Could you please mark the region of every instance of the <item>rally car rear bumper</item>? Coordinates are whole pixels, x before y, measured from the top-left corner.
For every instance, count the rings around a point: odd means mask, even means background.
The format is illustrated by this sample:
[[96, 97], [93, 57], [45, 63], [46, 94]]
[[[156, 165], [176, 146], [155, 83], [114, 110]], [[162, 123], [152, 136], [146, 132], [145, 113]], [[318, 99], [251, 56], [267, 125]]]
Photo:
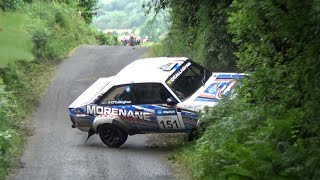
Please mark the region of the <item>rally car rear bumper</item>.
[[71, 115], [70, 119], [72, 124], [71, 127], [73, 128], [77, 128], [82, 131], [89, 132], [89, 131], [92, 126], [93, 121], [92, 118], [88, 117], [72, 117]]

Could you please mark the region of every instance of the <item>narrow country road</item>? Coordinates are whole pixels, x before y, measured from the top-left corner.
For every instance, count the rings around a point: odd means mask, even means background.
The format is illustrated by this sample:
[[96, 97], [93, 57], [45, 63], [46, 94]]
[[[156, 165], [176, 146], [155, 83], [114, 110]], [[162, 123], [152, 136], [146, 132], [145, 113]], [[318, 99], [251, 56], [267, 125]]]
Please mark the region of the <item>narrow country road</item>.
[[133, 49], [132, 47], [100, 46], [81, 46], [74, 52], [72, 56], [64, 61], [60, 66], [46, 94], [41, 101], [33, 121], [35, 129], [34, 135], [28, 138], [27, 146], [22, 158], [19, 166], [9, 177], [10, 180], [41, 180], [45, 179], [60, 180], [75, 180], [126, 179], [131, 180], [174, 179], [172, 170], [166, 159], [169, 150], [162, 148], [153, 148], [148, 145], [149, 135], [141, 135], [129, 136], [128, 141], [120, 148], [110, 148], [104, 145], [97, 135], [93, 136], [85, 143], [87, 134], [76, 129], [72, 129], [67, 110], [68, 105], [99, 77], [106, 77], [114, 75], [125, 66], [134, 60], [139, 59], [147, 49], [139, 47]]

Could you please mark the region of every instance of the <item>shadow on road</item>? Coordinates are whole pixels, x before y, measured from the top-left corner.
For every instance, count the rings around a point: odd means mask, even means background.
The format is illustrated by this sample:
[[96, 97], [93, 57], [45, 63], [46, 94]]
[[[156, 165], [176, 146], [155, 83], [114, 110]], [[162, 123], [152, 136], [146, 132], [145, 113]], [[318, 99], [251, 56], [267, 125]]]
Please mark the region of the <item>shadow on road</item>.
[[92, 138], [88, 140], [88, 142], [76, 145], [76, 146], [87, 149], [90, 151], [90, 149], [104, 149], [108, 151], [115, 151], [119, 152], [121, 151], [123, 152], [128, 151], [132, 152], [137, 150], [141, 152], [142, 151], [146, 152], [148, 151], [155, 152], [160, 151], [158, 152], [171, 151], [177, 149], [187, 142], [186, 139], [186, 134], [169, 134], [163, 133], [161, 134], [148, 134], [129, 136], [127, 141], [124, 145], [119, 148], [111, 148], [107, 146], [102, 143], [98, 136], [92, 137]]

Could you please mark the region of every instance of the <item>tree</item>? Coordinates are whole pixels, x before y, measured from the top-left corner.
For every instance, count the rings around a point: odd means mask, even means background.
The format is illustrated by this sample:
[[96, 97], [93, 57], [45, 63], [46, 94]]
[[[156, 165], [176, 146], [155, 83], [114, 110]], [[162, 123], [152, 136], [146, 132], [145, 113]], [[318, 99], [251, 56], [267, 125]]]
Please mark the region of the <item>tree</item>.
[[231, 0], [218, 0], [214, 1], [210, 0], [195, 0], [197, 1], [189, 0], [159, 0], [157, 1], [151, 1], [145, 4], [151, 9], [158, 11], [163, 8], [167, 8], [170, 9], [170, 14], [171, 26], [169, 30], [170, 31], [164, 43], [170, 54], [179, 56], [183, 55], [195, 59], [215, 71], [233, 71], [237, 70], [235, 63], [236, 59], [234, 53], [236, 50], [236, 46], [232, 41], [232, 35], [227, 32], [227, 9], [233, 1]]
[[81, 15], [85, 20], [86, 23], [90, 24], [94, 15], [94, 12], [95, 8], [94, 8], [97, 3], [97, 0], [80, 0], [79, 2], [79, 6], [81, 10]]

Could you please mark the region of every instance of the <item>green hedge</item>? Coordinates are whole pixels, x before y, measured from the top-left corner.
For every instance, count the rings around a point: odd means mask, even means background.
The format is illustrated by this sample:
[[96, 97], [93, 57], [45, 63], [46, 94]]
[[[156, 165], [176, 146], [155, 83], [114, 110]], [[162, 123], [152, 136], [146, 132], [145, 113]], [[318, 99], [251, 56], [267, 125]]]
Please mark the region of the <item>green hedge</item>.
[[[215, 177], [220, 179], [320, 179], [320, 159], [318, 155], [320, 148], [319, 140], [320, 136], [319, 96], [316, 92], [320, 90], [319, 79], [319, 51], [320, 39], [318, 35], [314, 33], [319, 24], [319, 5], [314, 1], [265, 1], [234, 1], [229, 19], [231, 32], [235, 35], [234, 40], [239, 46], [237, 54], [239, 67], [252, 75], [244, 84], [244, 88], [239, 93], [239, 98], [226, 104], [221, 105], [211, 112], [207, 119], [216, 122], [208, 128], [204, 135], [197, 143], [196, 148], [200, 155], [195, 165], [197, 170], [194, 174], [198, 177]], [[221, 114], [225, 109], [229, 109], [225, 114]], [[201, 158], [205, 163], [200, 164]]]
[[[164, 46], [172, 47], [173, 51], [180, 55], [190, 55], [196, 57], [207, 57], [212, 51], [203, 51], [199, 45], [204, 45], [202, 36], [210, 37], [209, 33], [212, 29], [210, 40], [216, 43], [223, 37], [231, 37], [236, 49], [232, 50], [237, 59], [236, 64], [241, 71], [250, 74], [242, 83], [241, 88], [237, 90], [237, 98], [230, 100], [226, 99], [208, 113], [204, 115], [203, 120], [208, 122], [209, 126], [199, 140], [179, 154], [187, 163], [193, 173], [195, 179], [320, 179], [320, 93], [320, 65], [319, 56], [320, 38], [319, 34], [320, 20], [320, 2], [316, 0], [305, 1], [295, 0], [265, 0], [203, 1], [159, 1], [172, 8], [173, 13], [171, 33], [176, 46], [166, 40]], [[215, 22], [209, 21], [203, 22], [195, 14], [210, 15]], [[193, 52], [199, 50], [199, 56], [194, 56]], [[203, 35], [199, 34], [199, 28], [203, 30]], [[217, 65], [213, 60], [211, 66]], [[221, 49], [212, 49], [220, 51], [225, 52]], [[222, 42], [222, 47], [227, 48]], [[226, 28], [226, 31], [218, 31]], [[225, 60], [229, 59], [221, 56]]]
[[55, 59], [64, 57], [70, 50], [79, 44], [88, 43], [90, 44], [95, 43], [99, 43], [92, 37], [94, 31], [89, 28], [87, 24], [85, 24], [81, 16], [79, 16], [76, 9], [65, 4], [54, 4], [42, 2], [34, 2], [34, 3], [25, 5], [23, 9], [21, 10], [24, 14], [28, 13], [30, 17], [29, 22], [28, 31], [33, 35], [32, 40], [33, 38], [34, 45], [33, 54], [39, 59]]

